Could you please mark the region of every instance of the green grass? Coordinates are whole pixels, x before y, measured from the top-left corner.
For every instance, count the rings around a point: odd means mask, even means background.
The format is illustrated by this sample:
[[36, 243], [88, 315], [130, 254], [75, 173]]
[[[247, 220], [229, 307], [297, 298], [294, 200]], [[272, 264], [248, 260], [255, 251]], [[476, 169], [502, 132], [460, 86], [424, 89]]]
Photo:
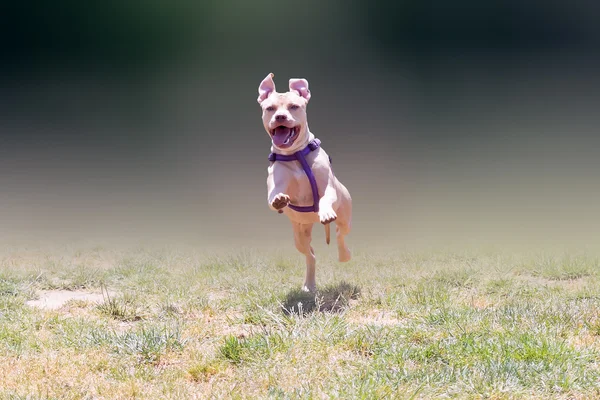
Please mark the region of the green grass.
[[139, 304], [140, 300], [130, 293], [126, 293], [117, 297], [111, 296], [107, 290], [103, 290], [104, 301], [97, 306], [97, 310], [103, 315], [121, 321], [135, 321], [143, 319], [144, 314]]
[[[304, 272], [303, 258], [292, 251], [274, 254], [245, 248], [229, 254], [207, 253], [191, 249], [137, 249], [127, 250], [58, 248], [44, 252], [24, 249], [5, 251], [0, 257], [0, 398], [49, 398], [72, 399], [101, 398], [346, 398], [573, 399], [600, 398], [600, 267], [593, 253], [549, 253], [527, 254], [480, 251], [371, 252], [358, 249], [352, 262], [340, 265], [329, 248], [319, 249], [317, 272], [319, 288], [315, 295], [299, 291]], [[25, 301], [35, 298], [40, 290], [87, 290], [105, 293], [103, 304], [74, 300], [57, 310], [42, 310], [26, 306]]]

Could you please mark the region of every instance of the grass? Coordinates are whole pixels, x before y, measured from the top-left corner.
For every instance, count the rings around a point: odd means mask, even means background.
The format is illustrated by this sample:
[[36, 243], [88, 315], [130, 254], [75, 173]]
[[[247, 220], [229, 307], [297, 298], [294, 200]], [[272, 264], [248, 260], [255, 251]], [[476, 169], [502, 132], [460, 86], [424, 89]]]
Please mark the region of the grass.
[[105, 316], [122, 321], [135, 321], [143, 319], [143, 314], [140, 310], [140, 306], [136, 303], [139, 302], [134, 295], [127, 294], [117, 297], [112, 297], [108, 291], [104, 288], [103, 292], [104, 302], [98, 304], [97, 309], [99, 312]]
[[[594, 254], [520, 253], [480, 251], [369, 252], [358, 249], [352, 262], [338, 265], [333, 251], [318, 249], [318, 292], [312, 295], [299, 290], [304, 274], [303, 258], [293, 252], [275, 255], [255, 250], [237, 250], [231, 254], [208, 254], [198, 250], [142, 248], [126, 250], [57, 248], [43, 251], [32, 249], [5, 250], [0, 256], [0, 399], [21, 398], [94, 399], [135, 398], [350, 398], [569, 399], [599, 398], [600, 390], [600, 267]], [[104, 303], [73, 301], [56, 310], [35, 309], [24, 304], [42, 290], [89, 290], [104, 293]]]

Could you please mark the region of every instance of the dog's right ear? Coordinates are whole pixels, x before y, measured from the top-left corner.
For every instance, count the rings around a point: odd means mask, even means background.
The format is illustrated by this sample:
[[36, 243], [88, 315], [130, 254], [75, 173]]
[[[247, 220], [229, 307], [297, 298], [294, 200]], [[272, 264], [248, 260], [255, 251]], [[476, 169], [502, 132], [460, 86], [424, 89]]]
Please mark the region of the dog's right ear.
[[259, 94], [257, 100], [259, 104], [263, 102], [271, 93], [275, 92], [275, 84], [273, 80], [274, 74], [270, 72], [263, 80], [259, 86], [258, 90]]

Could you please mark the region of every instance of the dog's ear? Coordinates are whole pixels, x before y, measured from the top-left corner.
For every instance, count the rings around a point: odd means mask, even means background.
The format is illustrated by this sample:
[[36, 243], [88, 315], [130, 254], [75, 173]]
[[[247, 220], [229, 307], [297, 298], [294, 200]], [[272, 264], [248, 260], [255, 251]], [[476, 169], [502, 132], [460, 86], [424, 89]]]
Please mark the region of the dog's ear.
[[271, 93], [275, 92], [275, 84], [273, 80], [274, 74], [270, 72], [263, 80], [260, 84], [258, 89], [259, 95], [257, 99], [258, 103], [262, 103]]
[[304, 98], [308, 101], [310, 99], [311, 95], [308, 84], [308, 81], [305, 79], [299, 79], [293, 78], [289, 80], [289, 87], [290, 91], [294, 91], [298, 92], [299, 95]]

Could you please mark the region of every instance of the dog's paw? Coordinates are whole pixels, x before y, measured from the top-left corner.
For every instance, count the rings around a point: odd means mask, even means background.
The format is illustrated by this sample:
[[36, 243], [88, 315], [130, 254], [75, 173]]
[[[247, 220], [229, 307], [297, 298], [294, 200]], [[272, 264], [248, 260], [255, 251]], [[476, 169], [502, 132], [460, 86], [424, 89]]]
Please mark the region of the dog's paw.
[[276, 210], [280, 210], [287, 206], [288, 205], [290, 201], [290, 197], [288, 195], [281, 193], [277, 194], [271, 204], [271, 206]]
[[305, 282], [301, 290], [304, 292], [311, 293], [315, 293], [316, 291], [316, 283], [312, 282]]
[[339, 250], [338, 259], [341, 262], [347, 262], [351, 260], [351, 253], [349, 249], [348, 248], [344, 248]]
[[328, 224], [336, 220], [337, 216], [334, 210], [330, 208], [328, 209], [324, 209], [319, 211], [319, 215], [320, 221], [323, 224]]

